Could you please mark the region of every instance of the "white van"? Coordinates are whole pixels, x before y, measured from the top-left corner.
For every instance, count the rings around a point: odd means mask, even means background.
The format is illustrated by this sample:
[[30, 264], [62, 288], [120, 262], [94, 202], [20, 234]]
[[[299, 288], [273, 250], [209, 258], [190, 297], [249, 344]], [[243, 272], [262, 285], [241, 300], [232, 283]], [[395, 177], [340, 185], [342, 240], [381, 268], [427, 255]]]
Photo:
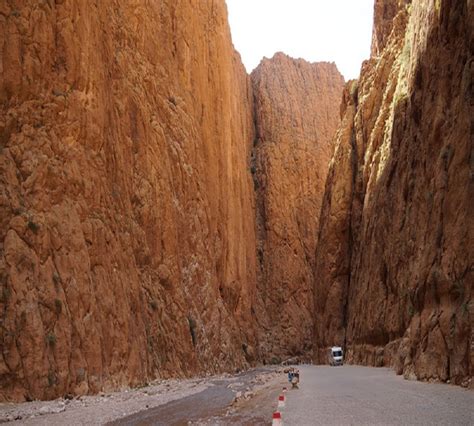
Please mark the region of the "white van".
[[343, 352], [341, 347], [334, 346], [329, 349], [329, 363], [332, 367], [333, 366], [343, 365]]

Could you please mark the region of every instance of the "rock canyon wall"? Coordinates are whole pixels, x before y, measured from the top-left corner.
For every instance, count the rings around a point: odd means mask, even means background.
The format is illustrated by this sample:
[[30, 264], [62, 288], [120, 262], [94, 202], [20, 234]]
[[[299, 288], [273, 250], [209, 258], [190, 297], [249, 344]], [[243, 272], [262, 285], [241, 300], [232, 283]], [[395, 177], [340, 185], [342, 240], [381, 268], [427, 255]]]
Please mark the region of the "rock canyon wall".
[[473, 345], [474, 308], [472, 298], [474, 275], [474, 211], [473, 90], [474, 2], [458, 0], [413, 1], [377, 0], [375, 7], [375, 20], [371, 59], [363, 63], [360, 79], [346, 86], [342, 108], [342, 124], [337, 134], [335, 153], [331, 162], [321, 216], [315, 271], [315, 360], [325, 362], [325, 347], [336, 343], [345, 346], [347, 359], [351, 362], [372, 365], [389, 365], [408, 378], [449, 380], [454, 383], [467, 385], [474, 372]]
[[329, 161], [333, 152], [332, 138], [339, 123], [339, 107], [344, 81], [334, 63], [317, 63], [313, 64], [278, 53], [271, 59], [264, 59], [251, 75], [254, 90], [256, 134], [252, 171], [254, 176], [257, 201], [257, 237], [259, 268], [258, 285], [258, 328], [260, 355], [263, 360], [269, 362], [293, 356], [309, 356], [312, 348], [313, 320], [313, 291], [315, 247], [324, 187]]
[[155, 378], [216, 373], [313, 353], [316, 361], [324, 362], [328, 345], [343, 344], [349, 362], [392, 366], [408, 377], [448, 380], [465, 385], [473, 373], [473, 175], [473, 2], [460, 0], [376, 0], [371, 58], [363, 64], [360, 79], [346, 84], [333, 63], [312, 64], [280, 54], [264, 60], [249, 77], [232, 45], [224, 0], [143, 1], [3, 0], [0, 9], [0, 400], [45, 399], [139, 385]]
[[253, 186], [249, 163], [254, 136], [250, 80], [232, 46], [224, 1], [48, 1], [6, 1], [0, 4], [0, 399], [16, 400], [53, 397], [140, 384], [152, 378], [231, 370], [249, 366], [255, 359], [256, 336], [252, 314], [256, 288], [255, 221]]

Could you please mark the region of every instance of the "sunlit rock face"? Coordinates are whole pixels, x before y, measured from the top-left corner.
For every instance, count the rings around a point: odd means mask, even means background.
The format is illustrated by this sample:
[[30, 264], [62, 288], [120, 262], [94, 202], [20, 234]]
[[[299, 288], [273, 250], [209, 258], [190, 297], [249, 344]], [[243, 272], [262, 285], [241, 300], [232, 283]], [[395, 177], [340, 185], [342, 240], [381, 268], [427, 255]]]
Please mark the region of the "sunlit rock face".
[[253, 134], [252, 99], [249, 79], [231, 43], [225, 1], [176, 2], [171, 0], [156, 1], [42, 2], [29, 0], [0, 2], [0, 352], [0, 400], [48, 398], [141, 384], [153, 378], [217, 372], [247, 367], [255, 360], [256, 336], [252, 305], [256, 290], [255, 220], [253, 186], [249, 165]]
[[474, 15], [472, 2], [415, 0], [411, 1], [376, 1], [372, 58], [363, 64], [360, 79], [347, 85], [342, 110], [342, 124], [337, 133], [335, 153], [331, 162], [322, 209], [315, 270], [315, 359], [324, 363], [327, 345], [338, 344], [345, 345], [347, 361], [371, 365], [389, 365], [409, 378], [450, 380], [454, 383], [468, 385], [474, 367], [472, 346], [474, 309], [472, 300], [474, 247], [473, 225], [472, 76], [474, 63], [472, 57]]
[[312, 346], [314, 261], [320, 210], [329, 161], [333, 152], [332, 138], [339, 121], [339, 108], [344, 81], [334, 63], [310, 63], [278, 53], [271, 59], [264, 59], [251, 76], [254, 90], [256, 135], [252, 168], [256, 188], [259, 274], [258, 285], [259, 307], [257, 314], [260, 353], [264, 361], [273, 362], [292, 356], [309, 355]]

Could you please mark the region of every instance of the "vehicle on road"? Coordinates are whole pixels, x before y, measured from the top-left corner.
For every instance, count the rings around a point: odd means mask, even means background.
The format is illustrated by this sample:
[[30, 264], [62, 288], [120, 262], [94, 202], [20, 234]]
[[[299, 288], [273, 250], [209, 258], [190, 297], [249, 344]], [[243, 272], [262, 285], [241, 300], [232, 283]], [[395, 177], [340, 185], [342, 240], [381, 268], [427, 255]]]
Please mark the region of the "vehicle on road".
[[332, 366], [338, 366], [343, 365], [343, 353], [342, 348], [337, 346], [334, 346], [329, 349], [329, 364]]

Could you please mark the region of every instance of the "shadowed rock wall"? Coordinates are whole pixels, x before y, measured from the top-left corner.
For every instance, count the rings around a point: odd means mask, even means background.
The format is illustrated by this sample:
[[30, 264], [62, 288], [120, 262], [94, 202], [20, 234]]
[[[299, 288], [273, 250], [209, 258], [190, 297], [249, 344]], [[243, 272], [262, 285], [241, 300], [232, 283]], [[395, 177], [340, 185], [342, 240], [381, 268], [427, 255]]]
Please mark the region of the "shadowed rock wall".
[[[360, 79], [347, 85], [342, 110], [342, 124], [337, 134], [335, 154], [330, 166], [321, 216], [316, 261], [315, 302], [315, 359], [325, 362], [325, 347], [337, 343], [345, 346], [347, 359], [352, 362], [373, 365], [391, 365], [406, 377], [447, 380], [466, 386], [473, 374], [473, 334], [474, 310], [472, 292], [474, 279], [473, 190], [473, 26], [473, 2], [443, 0], [389, 1], [379, 0], [376, 6], [372, 58], [363, 64]], [[385, 10], [393, 19], [388, 26], [386, 19], [376, 11]]]

